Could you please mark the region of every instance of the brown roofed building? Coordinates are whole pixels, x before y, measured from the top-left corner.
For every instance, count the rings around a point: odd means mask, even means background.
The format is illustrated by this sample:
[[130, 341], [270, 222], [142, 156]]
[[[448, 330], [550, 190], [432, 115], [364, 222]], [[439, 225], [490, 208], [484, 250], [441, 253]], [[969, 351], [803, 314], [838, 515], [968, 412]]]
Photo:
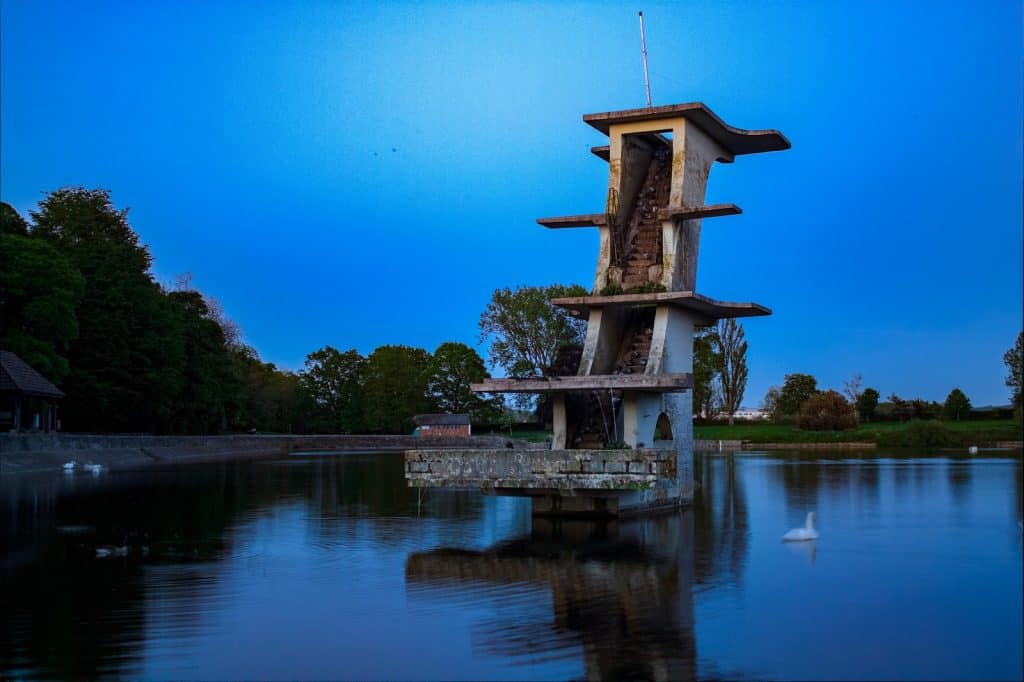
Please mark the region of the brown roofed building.
[[65, 394], [52, 383], [13, 352], [0, 350], [0, 431], [13, 431], [26, 430], [49, 431], [59, 430], [58, 408], [57, 403]]
[[469, 438], [471, 434], [470, 417], [466, 414], [421, 414], [413, 417], [420, 438]]

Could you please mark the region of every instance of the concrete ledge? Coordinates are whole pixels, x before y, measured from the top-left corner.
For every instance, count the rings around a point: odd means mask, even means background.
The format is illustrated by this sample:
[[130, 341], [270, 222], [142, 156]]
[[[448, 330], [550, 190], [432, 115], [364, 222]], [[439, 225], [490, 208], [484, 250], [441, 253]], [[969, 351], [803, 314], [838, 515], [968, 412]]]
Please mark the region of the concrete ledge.
[[437, 487], [480, 488], [491, 491], [501, 489], [505, 495], [517, 490], [526, 495], [530, 491], [627, 491], [653, 489], [676, 478], [676, 454], [674, 450], [650, 449], [622, 450], [563, 450], [519, 451], [506, 449], [496, 450], [449, 450], [407, 450], [405, 457], [405, 477], [411, 487]]
[[691, 373], [663, 374], [574, 375], [517, 379], [506, 378], [488, 379], [480, 383], [471, 384], [470, 389], [475, 392], [512, 393], [536, 393], [590, 390], [632, 390], [654, 392], [681, 392], [693, 388], [693, 377]]
[[527, 443], [501, 436], [474, 436], [470, 438], [442, 438], [426, 440], [407, 435], [264, 435], [188, 436], [114, 435], [60, 433], [10, 434], [0, 434], [0, 475], [54, 471], [60, 471], [64, 462], [74, 459], [81, 463], [92, 463], [115, 469], [139, 468], [158, 464], [245, 459], [280, 456], [292, 452], [331, 452], [386, 451], [399, 452], [428, 443], [432, 447], [452, 447], [461, 450], [476, 448], [505, 448], [506, 452], [532, 448], [545, 448], [544, 444]]

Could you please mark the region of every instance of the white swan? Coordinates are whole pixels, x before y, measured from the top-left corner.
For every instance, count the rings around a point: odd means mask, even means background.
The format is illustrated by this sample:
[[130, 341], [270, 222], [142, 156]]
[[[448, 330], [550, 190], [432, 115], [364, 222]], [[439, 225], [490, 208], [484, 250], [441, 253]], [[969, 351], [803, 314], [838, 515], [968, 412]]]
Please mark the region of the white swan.
[[782, 537], [782, 541], [786, 542], [807, 541], [811, 541], [816, 539], [820, 536], [814, 527], [814, 520], [815, 516], [814, 512], [809, 512], [806, 520], [806, 524], [804, 528], [796, 528], [789, 531]]
[[95, 553], [96, 558], [107, 558], [112, 556], [119, 557], [124, 557], [128, 555], [129, 548], [127, 544], [127, 538], [125, 538], [124, 543], [120, 546], [107, 545], [96, 548]]
[[88, 471], [89, 471], [94, 475], [99, 475], [104, 467], [99, 464], [94, 464], [90, 463], [83, 466]]
[[77, 466], [77, 462], [74, 460], [66, 462], [63, 466], [63, 470], [66, 472], [73, 472]]

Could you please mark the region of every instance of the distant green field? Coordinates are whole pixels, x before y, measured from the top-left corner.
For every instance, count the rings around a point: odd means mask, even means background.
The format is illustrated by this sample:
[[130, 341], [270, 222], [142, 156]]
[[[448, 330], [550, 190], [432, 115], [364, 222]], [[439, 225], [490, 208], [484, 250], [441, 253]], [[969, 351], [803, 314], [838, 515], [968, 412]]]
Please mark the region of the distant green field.
[[918, 422], [910, 421], [902, 423], [890, 422], [862, 424], [854, 430], [834, 432], [803, 431], [790, 424], [748, 423], [732, 425], [698, 425], [694, 427], [694, 438], [708, 440], [739, 440], [757, 443], [780, 442], [879, 442], [892, 441], [895, 445], [901, 436], [922, 430], [943, 432], [950, 442], [980, 444], [1021, 439], [1021, 429], [1011, 420], [979, 420], [975, 421]]
[[[902, 423], [890, 422], [864, 424], [853, 430], [833, 432], [802, 431], [791, 424], [744, 423], [731, 426], [723, 424], [694, 425], [694, 438], [700, 440], [736, 440], [754, 443], [817, 443], [840, 442], [873, 442], [881, 445], [898, 446], [920, 444], [945, 445], [989, 445], [1001, 441], [1017, 441], [1022, 439], [1021, 429], [1011, 420], [978, 420], [974, 421], [910, 421]], [[552, 438], [551, 431], [523, 431], [514, 433], [511, 437], [532, 442], [544, 442]], [[507, 435], [507, 432], [494, 431], [495, 435]]]

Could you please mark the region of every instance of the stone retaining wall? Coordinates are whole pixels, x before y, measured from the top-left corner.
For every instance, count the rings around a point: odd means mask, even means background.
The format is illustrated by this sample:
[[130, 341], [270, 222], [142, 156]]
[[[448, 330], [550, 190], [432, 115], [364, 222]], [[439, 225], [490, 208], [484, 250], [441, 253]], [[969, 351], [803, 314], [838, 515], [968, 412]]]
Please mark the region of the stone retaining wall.
[[555, 490], [631, 490], [654, 489], [659, 480], [674, 480], [676, 476], [676, 454], [674, 450], [652, 449], [617, 450], [555, 450], [521, 451], [508, 449], [492, 450], [458, 450], [426, 449], [406, 451], [406, 478], [413, 487], [471, 487], [489, 489]]
[[[93, 463], [112, 468], [133, 468], [159, 463], [167, 463], [272, 457], [299, 451], [401, 451], [422, 444], [418, 438], [406, 435], [266, 435], [190, 436], [108, 435], [60, 433], [17, 434], [0, 434], [0, 474], [35, 472], [59, 470], [63, 463], [73, 459], [81, 463]], [[470, 438], [448, 438], [430, 439], [431, 447], [478, 448], [507, 448], [510, 452], [516, 449], [545, 446], [496, 436], [474, 436]]]

